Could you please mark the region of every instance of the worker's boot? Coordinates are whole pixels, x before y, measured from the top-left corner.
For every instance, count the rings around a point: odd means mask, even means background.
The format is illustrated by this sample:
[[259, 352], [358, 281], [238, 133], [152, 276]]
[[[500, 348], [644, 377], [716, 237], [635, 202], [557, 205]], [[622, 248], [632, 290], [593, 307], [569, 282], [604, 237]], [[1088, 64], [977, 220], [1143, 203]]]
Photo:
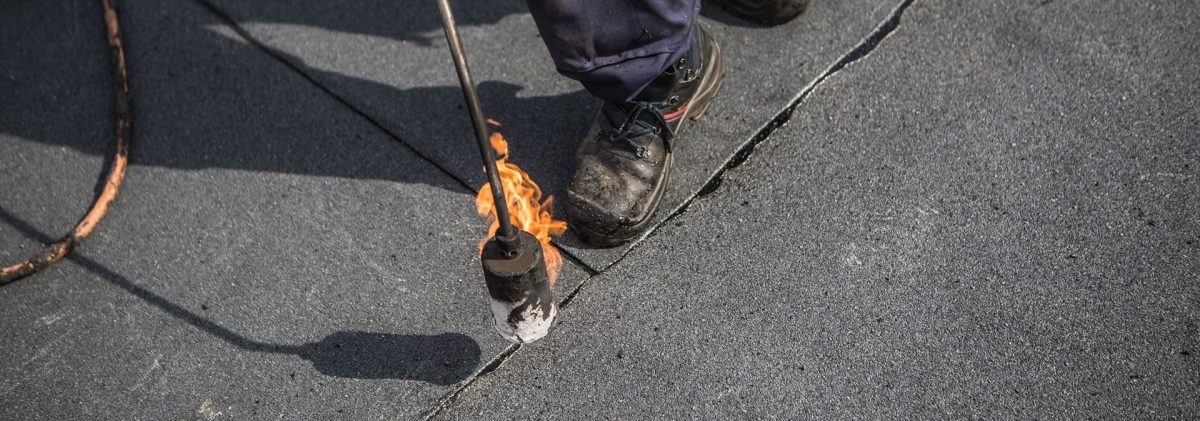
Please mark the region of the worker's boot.
[[698, 28], [697, 35], [687, 55], [661, 74], [630, 102], [604, 104], [588, 135], [581, 143], [576, 153], [575, 172], [567, 189], [565, 206], [570, 227], [587, 243], [602, 247], [616, 246], [637, 237], [648, 228], [668, 183], [673, 155], [682, 144], [677, 140], [684, 121], [701, 117], [718, 91], [724, 76], [725, 65], [717, 43], [702, 29]]
[[733, 14], [744, 19], [766, 25], [778, 25], [790, 21], [807, 9], [812, 0], [720, 0], [716, 2]]

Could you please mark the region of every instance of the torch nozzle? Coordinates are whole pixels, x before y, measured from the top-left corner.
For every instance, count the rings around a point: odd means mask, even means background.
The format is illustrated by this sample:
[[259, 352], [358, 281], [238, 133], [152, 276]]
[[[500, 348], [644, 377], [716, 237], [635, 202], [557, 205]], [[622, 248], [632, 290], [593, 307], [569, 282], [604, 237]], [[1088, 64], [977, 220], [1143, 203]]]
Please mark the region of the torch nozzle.
[[489, 292], [494, 325], [498, 333], [507, 340], [516, 343], [527, 343], [535, 341], [546, 335], [556, 315], [557, 309], [550, 288], [547, 269], [541, 244], [532, 234], [524, 231], [517, 231], [516, 248], [511, 254], [504, 253], [502, 244], [496, 237], [486, 243], [481, 254], [485, 280]]

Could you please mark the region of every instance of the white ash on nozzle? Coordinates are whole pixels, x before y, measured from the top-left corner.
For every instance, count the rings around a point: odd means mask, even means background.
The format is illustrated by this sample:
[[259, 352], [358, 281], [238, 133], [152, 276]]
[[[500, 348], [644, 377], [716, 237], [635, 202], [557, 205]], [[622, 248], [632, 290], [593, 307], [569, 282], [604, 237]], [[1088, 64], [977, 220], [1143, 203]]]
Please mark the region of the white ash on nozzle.
[[551, 293], [541, 244], [534, 236], [524, 231], [519, 231], [515, 251], [509, 255], [505, 253], [499, 241], [495, 239], [489, 240], [482, 249], [481, 258], [489, 293], [494, 325], [499, 335], [512, 343], [529, 343], [545, 337], [558, 311]]
[[523, 344], [532, 342], [542, 338], [547, 334], [556, 315], [557, 309], [556, 305], [552, 302], [547, 306], [531, 303], [522, 302], [515, 305], [511, 303], [490, 298], [494, 326], [498, 334], [510, 342]]

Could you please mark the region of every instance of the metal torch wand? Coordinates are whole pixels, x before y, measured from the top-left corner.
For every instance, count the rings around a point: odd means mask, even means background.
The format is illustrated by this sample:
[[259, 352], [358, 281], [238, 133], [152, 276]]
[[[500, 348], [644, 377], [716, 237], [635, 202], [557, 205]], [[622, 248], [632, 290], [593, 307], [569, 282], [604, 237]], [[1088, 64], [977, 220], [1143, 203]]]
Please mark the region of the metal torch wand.
[[489, 293], [495, 328], [502, 337], [514, 343], [528, 343], [545, 336], [557, 312], [549, 286], [547, 271], [540, 242], [530, 233], [517, 229], [512, 225], [505, 196], [496, 164], [496, 154], [490, 143], [487, 129], [451, 8], [447, 0], [437, 0], [446, 36], [483, 161], [494, 201], [499, 228], [494, 237], [486, 243], [480, 256]]
[[475, 135], [484, 164], [495, 205], [496, 216], [499, 222], [499, 228], [495, 237], [506, 253], [514, 253], [518, 247], [520, 240], [511, 222], [505, 196], [496, 165], [496, 154], [490, 143], [487, 129], [471, 74], [465, 56], [465, 52], [458, 34], [456, 22], [449, 4], [447, 0], [437, 0], [446, 36], [467, 107], [473, 126]]

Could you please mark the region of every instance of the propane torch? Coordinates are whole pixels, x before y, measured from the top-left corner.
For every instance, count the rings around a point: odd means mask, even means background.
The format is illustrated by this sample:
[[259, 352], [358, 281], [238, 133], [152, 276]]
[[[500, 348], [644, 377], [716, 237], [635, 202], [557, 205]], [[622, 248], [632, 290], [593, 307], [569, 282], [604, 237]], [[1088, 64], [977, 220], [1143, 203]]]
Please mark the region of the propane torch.
[[484, 278], [489, 294], [494, 326], [501, 336], [512, 343], [529, 343], [545, 337], [558, 311], [549, 287], [547, 268], [540, 243], [533, 235], [513, 226], [496, 164], [496, 154], [490, 143], [487, 129], [451, 8], [447, 0], [437, 0], [445, 33], [478, 144], [495, 205], [495, 214], [499, 224], [497, 232], [483, 247], [480, 258], [483, 266]]

